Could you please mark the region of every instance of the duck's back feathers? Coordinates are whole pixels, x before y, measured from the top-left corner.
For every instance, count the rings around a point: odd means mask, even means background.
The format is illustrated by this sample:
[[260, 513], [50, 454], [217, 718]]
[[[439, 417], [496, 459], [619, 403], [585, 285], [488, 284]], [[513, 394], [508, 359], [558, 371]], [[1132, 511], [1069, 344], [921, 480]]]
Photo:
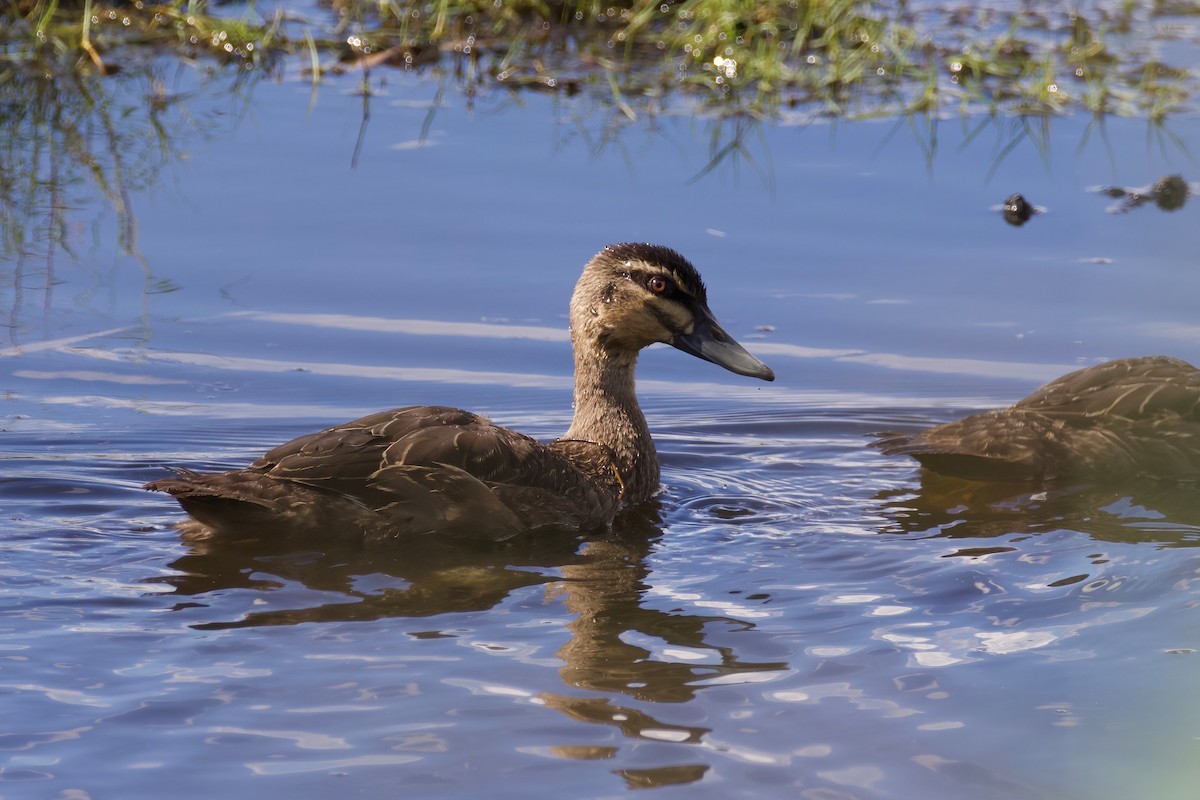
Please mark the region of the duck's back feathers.
[[976, 415], [920, 432], [885, 434], [873, 444], [888, 455], [908, 455], [916, 459], [924, 466], [938, 473], [954, 475], [973, 480], [1023, 480], [1039, 477], [1046, 472], [1046, 454], [1053, 441], [1054, 425], [1046, 418], [1038, 415], [1014, 414], [1010, 408]]
[[[436, 534], [452, 537], [503, 539], [529, 529], [547, 526], [580, 529], [603, 524], [613, 513], [620, 494], [606, 449], [590, 443], [544, 444], [471, 413], [447, 407], [417, 406], [382, 412], [298, 438], [273, 449], [245, 469], [209, 475], [188, 472], [149, 484], [147, 488], [172, 493], [192, 516], [209, 528], [279, 526], [300, 535], [334, 536], [348, 532], [378, 537]], [[571, 449], [572, 459], [564, 457], [562, 447]]]
[[1161, 417], [1200, 421], [1200, 371], [1186, 361], [1164, 356], [1120, 359], [1075, 371], [1050, 382], [1015, 404], [1014, 408], [1042, 413], [1056, 418], [1085, 420], [1123, 419], [1131, 421], [1145, 421]]
[[977, 414], [914, 434], [887, 434], [874, 444], [889, 455], [910, 455], [935, 472], [978, 480], [1036, 480], [1063, 477], [1102, 479], [1140, 476], [1184, 480], [1200, 479], [1200, 371], [1185, 361], [1162, 356], [1119, 360], [1072, 372], [1044, 386], [1010, 408]]

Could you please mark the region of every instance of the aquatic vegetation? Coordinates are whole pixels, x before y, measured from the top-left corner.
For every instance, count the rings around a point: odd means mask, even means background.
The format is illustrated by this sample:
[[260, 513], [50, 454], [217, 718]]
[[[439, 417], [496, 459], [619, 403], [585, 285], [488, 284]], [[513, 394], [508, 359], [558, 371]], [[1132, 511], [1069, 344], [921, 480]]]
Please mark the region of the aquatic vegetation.
[[123, 69], [126, 60], [160, 56], [168, 52], [190, 60], [204, 57], [253, 68], [275, 53], [274, 42], [278, 18], [270, 23], [205, 13], [203, 2], [147, 3], [143, 1], [103, 3], [84, 0], [3, 0], [0, 4], [0, 18], [5, 24], [0, 36], [0, 64], [42, 66], [59, 70], [65, 67], [80, 71], [92, 68], [105, 75]]
[[449, 61], [476, 86], [505, 85], [576, 93], [589, 87], [610, 94], [624, 112], [656, 110], [677, 93], [714, 114], [745, 113], [769, 115], [800, 107], [822, 115], [857, 117], [952, 109], [970, 112], [1053, 113], [1080, 107], [1096, 112], [1161, 117], [1188, 101], [1196, 90], [1186, 71], [1151, 60], [1151, 41], [1184, 34], [1168, 23], [1182, 11], [1128, 3], [1114, 9], [1102, 3], [1085, 10], [1040, 11], [999, 9], [986, 4], [916, 10], [853, 0], [770, 0], [750, 7], [725, 0], [602, 3], [594, 0], [429, 3], [425, 4], [339, 0], [332, 5], [347, 36], [342, 59], [394, 63], [408, 69]]
[[[149, 7], [141, 3], [103, 9], [88, 2], [77, 4], [17, 0], [1, 7], [7, 16], [0, 34], [0, 261], [13, 265], [0, 273], [0, 292], [11, 296], [13, 306], [47, 307], [59, 277], [56, 273], [60, 259], [77, 263], [79, 251], [92, 243], [91, 227], [102, 217], [115, 228], [117, 248], [142, 264], [147, 294], [168, 289], [155, 281], [139, 253], [134, 195], [157, 182], [161, 170], [179, 159], [192, 131], [203, 134], [211, 123], [187, 109], [187, 102], [203, 87], [216, 82], [235, 99], [260, 71], [252, 68], [265, 63], [247, 30], [224, 24], [213, 26], [213, 18], [187, 16], [184, 8]], [[215, 67], [181, 81], [164, 54], [165, 47], [193, 65], [205, 52]], [[228, 72], [220, 67], [235, 64], [251, 67]], [[85, 15], [89, 24], [72, 23]]]
[[856, 117], [953, 110], [990, 113], [1049, 114], [1075, 109], [1160, 119], [1193, 100], [1197, 76], [1165, 59], [1162, 46], [1194, 36], [1186, 22], [1195, 9], [1160, 4], [1091, 2], [1071, 9], [1040, 10], [981, 4], [913, 8], [854, 0], [767, 0], [752, 6], [727, 0], [514, 0], [327, 0], [327, 18], [297, 18], [280, 8], [252, 8], [235, 16], [200, 1], [103, 3], [86, 0], [4, 0], [0, 6], [0, 59], [10, 64], [68, 58], [76, 69], [109, 70], [138, 53], [165, 54], [250, 69], [273, 65], [283, 56], [302, 58], [317, 81], [325, 73], [384, 68], [451, 71], [466, 93], [508, 88], [574, 93], [589, 90], [627, 116], [658, 111], [675, 96], [712, 114], [772, 115], [799, 108], [815, 114]]

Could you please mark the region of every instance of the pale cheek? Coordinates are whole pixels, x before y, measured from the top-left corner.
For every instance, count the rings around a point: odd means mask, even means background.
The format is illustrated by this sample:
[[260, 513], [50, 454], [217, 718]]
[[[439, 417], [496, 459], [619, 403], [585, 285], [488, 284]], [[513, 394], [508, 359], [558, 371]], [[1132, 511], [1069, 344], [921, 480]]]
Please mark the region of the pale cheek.
[[695, 320], [694, 316], [688, 313], [680, 311], [681, 312], [671, 314], [671, 323], [674, 329], [685, 334], [691, 334], [695, 327]]
[[645, 321], [640, 321], [636, 324], [628, 328], [629, 334], [631, 339], [644, 343], [663, 341], [671, 335], [663, 327], [655, 322]]

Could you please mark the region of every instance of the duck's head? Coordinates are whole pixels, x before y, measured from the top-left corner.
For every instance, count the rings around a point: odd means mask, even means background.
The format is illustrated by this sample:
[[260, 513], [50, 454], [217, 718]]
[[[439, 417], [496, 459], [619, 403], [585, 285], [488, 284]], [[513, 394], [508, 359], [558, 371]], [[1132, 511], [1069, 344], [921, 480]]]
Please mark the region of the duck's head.
[[612, 356], [636, 357], [638, 350], [660, 341], [739, 374], [770, 381], [774, 379], [773, 371], [747, 351], [720, 326], [707, 304], [706, 289], [698, 271], [682, 256], [670, 248], [647, 244], [622, 243], [608, 246], [589, 261], [576, 287], [571, 303], [572, 338], [577, 346], [597, 347]]

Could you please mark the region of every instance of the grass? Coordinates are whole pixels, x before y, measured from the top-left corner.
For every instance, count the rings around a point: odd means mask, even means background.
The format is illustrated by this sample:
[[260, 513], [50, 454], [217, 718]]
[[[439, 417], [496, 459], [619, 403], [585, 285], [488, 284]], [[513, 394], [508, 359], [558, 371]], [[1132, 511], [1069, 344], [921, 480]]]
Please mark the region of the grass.
[[678, 97], [708, 113], [768, 116], [799, 107], [821, 115], [856, 117], [953, 110], [971, 113], [1053, 114], [1075, 109], [1160, 119], [1189, 104], [1196, 94], [1196, 75], [1151, 57], [1158, 40], [1186, 35], [1187, 6], [1164, 12], [1149, 2], [1092, 2], [1085, 10], [1011, 11], [974, 4], [913, 12], [902, 2], [888, 4], [858, 0], [537, 0], [329, 0], [326, 17], [300, 23], [273, 9], [266, 20], [252, 10], [229, 16], [202, 0], [173, 0], [161, 4], [91, 0], [0, 0], [0, 64], [51, 63], [63, 69], [109, 73], [132, 59], [168, 55], [232, 68], [269, 70], [291, 56], [310, 64], [315, 80], [330, 72], [392, 68], [411, 72], [450, 66], [470, 91], [506, 88], [569, 93], [588, 91], [610, 100], [626, 115], [654, 111]]
[[[124, 68], [123, 61], [170, 53], [188, 59], [205, 58], [252, 68], [263, 65], [264, 58], [283, 51], [284, 47], [276, 48], [276, 26], [255, 20], [215, 16], [204, 12], [205, 4], [184, 1], [159, 4], [137, 0], [107, 4], [96, 0], [0, 0], [0, 65], [34, 65], [78, 72], [96, 71], [103, 76]], [[116, 60], [109, 60], [108, 53], [116, 54]]]

